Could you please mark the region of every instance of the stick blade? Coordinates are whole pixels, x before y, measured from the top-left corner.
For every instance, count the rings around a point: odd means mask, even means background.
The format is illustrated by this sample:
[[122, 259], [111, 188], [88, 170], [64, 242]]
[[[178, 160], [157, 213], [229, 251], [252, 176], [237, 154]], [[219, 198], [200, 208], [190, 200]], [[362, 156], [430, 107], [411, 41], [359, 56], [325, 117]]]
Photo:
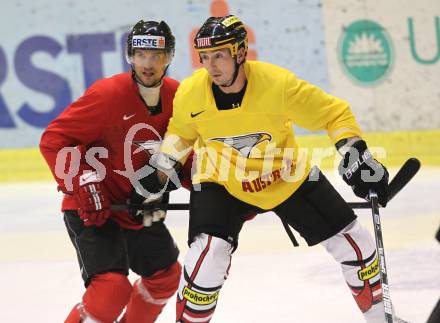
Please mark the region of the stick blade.
[[406, 186], [406, 185], [417, 173], [420, 169], [421, 165], [420, 161], [416, 158], [411, 158], [407, 160], [394, 177], [392, 181], [390, 182], [389, 187], [390, 192], [388, 201], [389, 201]]

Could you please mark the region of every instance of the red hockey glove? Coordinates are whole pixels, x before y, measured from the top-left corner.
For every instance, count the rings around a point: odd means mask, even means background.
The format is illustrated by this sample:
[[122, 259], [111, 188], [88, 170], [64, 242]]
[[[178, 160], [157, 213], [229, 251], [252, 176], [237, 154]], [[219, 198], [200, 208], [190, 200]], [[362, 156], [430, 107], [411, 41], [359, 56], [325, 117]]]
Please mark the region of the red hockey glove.
[[83, 220], [85, 225], [89, 226], [93, 225], [100, 226], [104, 224], [110, 215], [110, 203], [106, 189], [104, 184], [96, 171], [92, 171], [74, 177], [73, 181], [75, 197], [79, 205], [79, 217]]

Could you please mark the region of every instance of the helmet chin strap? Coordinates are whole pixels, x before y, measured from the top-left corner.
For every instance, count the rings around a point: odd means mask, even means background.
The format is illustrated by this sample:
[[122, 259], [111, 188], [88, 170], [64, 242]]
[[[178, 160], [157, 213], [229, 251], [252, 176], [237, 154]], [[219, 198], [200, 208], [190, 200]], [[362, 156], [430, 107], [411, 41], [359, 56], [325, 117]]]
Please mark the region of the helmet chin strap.
[[235, 61], [234, 68], [234, 73], [232, 78], [231, 81], [224, 85], [221, 85], [219, 86], [224, 88], [232, 86], [235, 82], [238, 76], [239, 70], [239, 68], [242, 63], [238, 64], [236, 59]]
[[169, 66], [169, 63], [165, 68], [163, 73], [159, 80], [152, 85], [147, 85], [140, 79], [136, 73], [133, 65], [131, 65], [132, 73], [132, 77], [136, 82], [144, 87], [149, 88], [153, 88], [161, 84], [163, 78], [166, 74], [166, 72]]

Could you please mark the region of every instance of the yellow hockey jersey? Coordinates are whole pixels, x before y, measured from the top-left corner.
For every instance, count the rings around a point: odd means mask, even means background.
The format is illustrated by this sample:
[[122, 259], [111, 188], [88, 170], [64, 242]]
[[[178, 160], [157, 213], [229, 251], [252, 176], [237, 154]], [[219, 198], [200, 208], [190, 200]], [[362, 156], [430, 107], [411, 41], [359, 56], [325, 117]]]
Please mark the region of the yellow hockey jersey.
[[360, 136], [361, 132], [347, 103], [298, 78], [288, 70], [268, 63], [253, 61], [246, 61], [244, 67], [248, 84], [240, 107], [228, 110], [218, 110], [212, 92], [212, 81], [205, 69], [199, 69], [181, 83], [175, 95], [173, 111], [164, 140], [161, 147], [161, 151], [183, 162], [188, 154], [189, 148], [196, 144], [196, 162], [193, 166], [193, 183], [208, 182], [215, 182], [224, 186], [230, 194], [243, 201], [264, 209], [271, 209], [283, 202], [296, 190], [307, 177], [310, 170], [310, 156], [300, 149], [295, 139], [292, 123], [313, 131], [326, 130], [334, 143], [342, 139], [354, 136]]

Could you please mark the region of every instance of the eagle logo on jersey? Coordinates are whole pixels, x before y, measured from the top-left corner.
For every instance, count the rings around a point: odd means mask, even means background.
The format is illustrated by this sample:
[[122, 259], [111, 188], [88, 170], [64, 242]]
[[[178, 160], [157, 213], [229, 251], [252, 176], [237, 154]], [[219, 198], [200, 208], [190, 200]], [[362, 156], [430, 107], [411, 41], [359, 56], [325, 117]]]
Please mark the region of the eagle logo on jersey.
[[221, 142], [226, 145], [228, 145], [239, 151], [241, 155], [246, 156], [244, 157], [249, 158], [251, 152], [254, 147], [265, 141], [271, 142], [272, 137], [269, 133], [263, 132], [254, 133], [236, 136], [226, 137], [218, 137], [209, 139], [208, 141], [217, 141]]

